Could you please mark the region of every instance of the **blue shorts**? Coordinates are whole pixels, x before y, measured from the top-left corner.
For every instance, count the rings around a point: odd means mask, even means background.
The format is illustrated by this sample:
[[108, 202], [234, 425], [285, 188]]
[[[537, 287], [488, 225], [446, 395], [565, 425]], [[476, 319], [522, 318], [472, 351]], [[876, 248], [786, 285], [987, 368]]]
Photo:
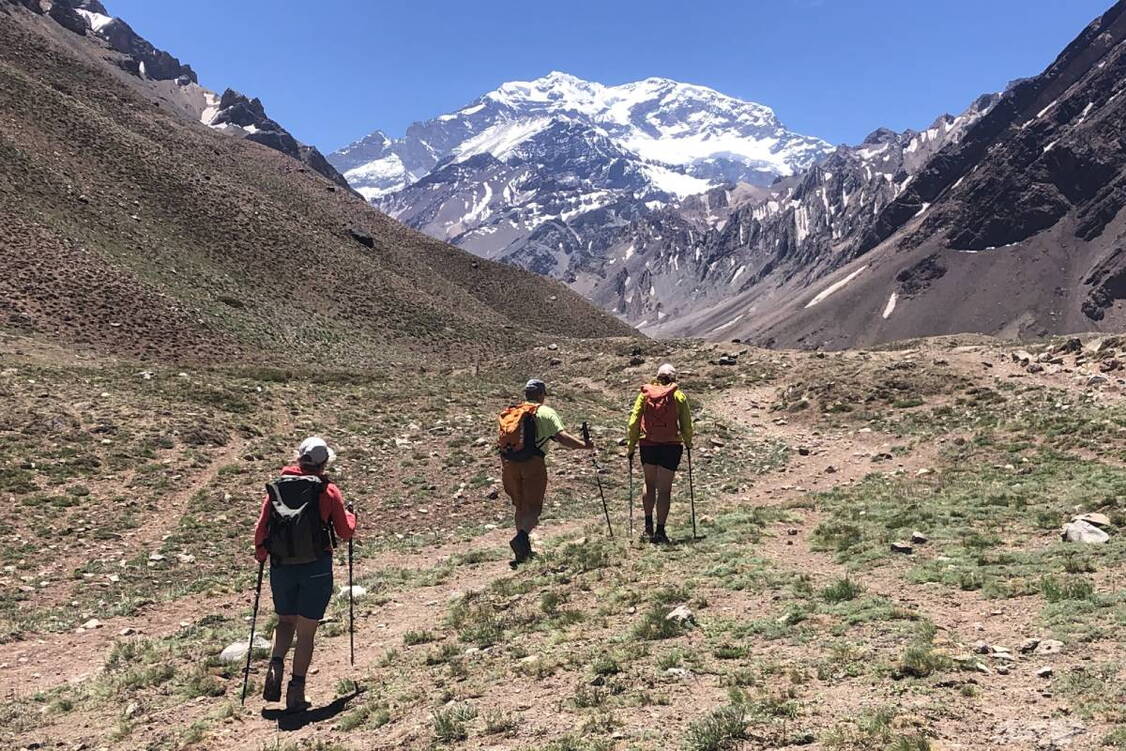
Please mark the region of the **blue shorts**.
[[332, 554], [326, 553], [323, 557], [310, 563], [289, 565], [271, 565], [270, 570], [270, 584], [275, 610], [279, 616], [289, 616], [296, 615], [313, 620], [322, 620], [333, 592]]

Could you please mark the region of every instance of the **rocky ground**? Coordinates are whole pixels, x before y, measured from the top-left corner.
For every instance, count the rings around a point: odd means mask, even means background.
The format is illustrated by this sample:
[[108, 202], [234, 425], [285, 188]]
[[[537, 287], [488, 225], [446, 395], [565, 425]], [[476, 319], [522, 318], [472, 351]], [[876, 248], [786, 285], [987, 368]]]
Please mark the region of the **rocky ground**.
[[[467, 748], [569, 750], [669, 748], [1040, 749], [1126, 747], [1120, 648], [1126, 631], [1125, 569], [1126, 419], [1115, 339], [1086, 339], [1019, 348], [984, 339], [918, 341], [890, 350], [815, 354], [690, 344], [568, 341], [432, 378], [248, 367], [182, 369], [85, 360], [6, 334], [0, 368], [4, 561], [0, 561], [0, 746], [43, 749], [270, 749]], [[363, 532], [357, 544], [356, 666], [348, 665], [347, 598], [336, 598], [323, 631], [309, 686], [316, 710], [300, 717], [283, 716], [254, 696], [239, 707], [240, 666], [221, 660], [223, 648], [246, 638], [255, 578], [247, 543], [262, 484], [300, 438], [319, 432], [340, 448], [338, 483], [359, 505]], [[547, 520], [538, 534], [539, 559], [515, 573], [507, 567], [508, 510], [490, 448], [494, 415], [529, 373], [545, 374], [567, 425], [593, 424], [616, 537], [608, 539], [589, 460], [582, 453], [556, 452]], [[620, 444], [626, 408], [637, 384], [665, 357], [677, 362], [700, 423], [693, 470], [699, 536], [692, 537], [686, 472], [678, 480], [670, 546], [657, 548], [628, 537], [626, 464]], [[1099, 542], [1064, 542], [1060, 529], [1084, 513]], [[250, 680], [259, 687], [264, 663], [258, 659]], [[272, 627], [267, 597], [262, 634]]]

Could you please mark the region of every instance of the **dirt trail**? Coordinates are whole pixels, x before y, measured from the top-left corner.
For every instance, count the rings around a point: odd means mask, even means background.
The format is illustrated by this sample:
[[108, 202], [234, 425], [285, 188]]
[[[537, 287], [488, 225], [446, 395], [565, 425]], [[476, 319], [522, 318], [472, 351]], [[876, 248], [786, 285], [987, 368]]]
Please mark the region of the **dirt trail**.
[[[125, 638], [159, 638], [168, 636], [209, 614], [246, 610], [252, 606], [253, 590], [223, 597], [192, 596], [145, 607], [132, 615], [100, 619], [102, 626], [94, 630], [34, 636], [30, 639], [6, 645], [0, 673], [6, 696], [26, 696], [69, 682], [79, 682], [99, 672], [115, 642]], [[419, 571], [433, 568], [448, 562], [452, 556], [475, 552], [507, 551], [510, 531], [501, 527], [468, 542], [450, 542], [440, 546], [413, 550], [390, 550], [364, 559], [355, 566], [356, 579], [391, 567]], [[393, 609], [396, 624], [409, 623], [401, 629], [394, 629], [392, 636], [408, 630], [428, 628], [444, 619], [446, 602], [444, 598], [424, 606], [415, 614], [416, 604], [406, 598], [400, 603], [393, 594], [387, 607]], [[506, 569], [502, 561], [460, 566], [446, 583], [435, 589], [453, 591], [483, 586], [502, 575]], [[535, 538], [571, 534], [583, 526], [577, 522], [555, 522], [547, 518]], [[337, 568], [335, 578], [338, 587], [346, 584], [346, 568]], [[264, 588], [263, 597], [268, 606], [268, 583]], [[360, 643], [358, 630], [357, 649]]]

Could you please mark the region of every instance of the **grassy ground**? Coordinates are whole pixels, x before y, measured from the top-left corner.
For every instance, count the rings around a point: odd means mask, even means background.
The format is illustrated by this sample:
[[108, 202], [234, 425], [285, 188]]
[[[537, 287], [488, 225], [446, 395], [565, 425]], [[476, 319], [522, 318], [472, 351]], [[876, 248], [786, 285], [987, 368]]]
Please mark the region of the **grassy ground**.
[[[589, 350], [568, 346], [409, 385], [389, 374], [280, 372], [243, 369], [180, 371], [48, 365], [13, 359], [2, 368], [5, 515], [2, 666], [15, 685], [0, 717], [4, 742], [143, 748], [500, 748], [523, 749], [765, 748], [896, 749], [1031, 747], [1071, 733], [1073, 748], [1125, 747], [1118, 646], [1126, 632], [1122, 537], [1096, 547], [1058, 543], [1057, 528], [1077, 510], [1108, 513], [1115, 533], [1123, 523], [1123, 409], [1114, 393], [1073, 388], [1059, 379], [1034, 382], [975, 372], [982, 353], [876, 353], [842, 358], [748, 352], [737, 367], [715, 366], [710, 348], [673, 344], [702, 429], [694, 454], [700, 540], [679, 501], [670, 529], [677, 544], [660, 549], [627, 541], [622, 417], [639, 378], [665, 355], [663, 345], [635, 355], [632, 341]], [[221, 664], [217, 652], [245, 635], [253, 575], [245, 544], [262, 484], [301, 436], [321, 432], [340, 448], [339, 482], [363, 513], [356, 577], [370, 592], [359, 604], [356, 669], [347, 664], [347, 602], [333, 600], [310, 680], [317, 711], [307, 726], [274, 714], [255, 697], [239, 707], [240, 667]], [[587, 458], [558, 451], [540, 557], [514, 574], [505, 566], [508, 510], [504, 497], [488, 499], [498, 472], [490, 450], [493, 416], [527, 374], [546, 373], [567, 424], [593, 423], [617, 536], [608, 540]], [[1018, 649], [1027, 637], [1062, 641], [1062, 650], [1045, 656]], [[906, 556], [890, 549], [916, 532], [927, 538]], [[835, 366], [847, 377], [848, 389], [828, 385]], [[93, 617], [104, 626], [75, 632]]]

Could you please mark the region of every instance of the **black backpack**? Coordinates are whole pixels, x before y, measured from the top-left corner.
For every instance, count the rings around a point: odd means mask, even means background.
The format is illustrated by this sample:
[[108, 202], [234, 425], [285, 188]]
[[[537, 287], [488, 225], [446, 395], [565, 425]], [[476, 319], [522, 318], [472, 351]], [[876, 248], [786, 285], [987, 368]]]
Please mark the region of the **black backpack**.
[[268, 534], [265, 544], [274, 565], [289, 565], [309, 563], [321, 557], [327, 548], [335, 546], [336, 541], [330, 524], [322, 520], [320, 510], [320, 496], [327, 487], [328, 481], [312, 475], [285, 475], [267, 484], [266, 490], [270, 504]]

